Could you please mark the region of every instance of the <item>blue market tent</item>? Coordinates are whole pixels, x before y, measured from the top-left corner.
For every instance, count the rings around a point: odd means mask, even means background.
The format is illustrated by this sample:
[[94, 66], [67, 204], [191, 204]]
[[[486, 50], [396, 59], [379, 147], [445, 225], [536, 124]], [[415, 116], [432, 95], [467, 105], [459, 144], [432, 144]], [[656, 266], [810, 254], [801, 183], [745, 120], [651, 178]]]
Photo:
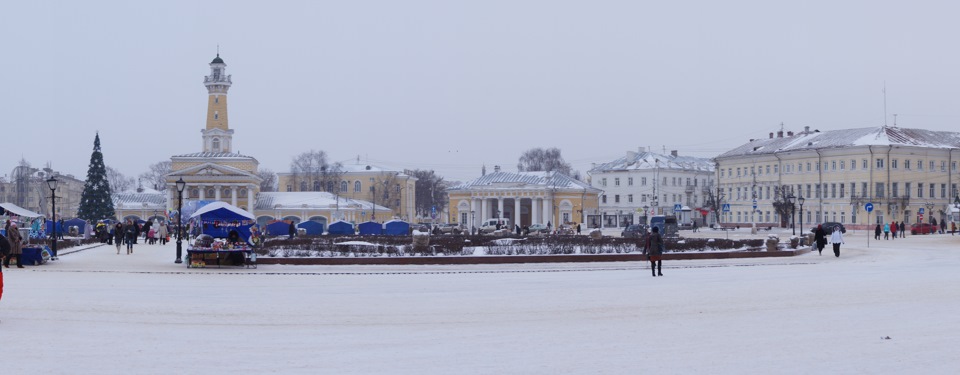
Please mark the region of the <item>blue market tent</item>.
[[255, 223], [255, 216], [250, 212], [224, 202], [213, 202], [199, 209], [191, 215], [190, 219], [199, 221], [202, 226], [202, 233], [210, 235], [215, 238], [226, 238], [231, 230], [236, 230], [239, 234], [241, 238], [249, 242], [250, 235], [250, 229]]
[[332, 235], [350, 235], [355, 234], [353, 225], [347, 222], [341, 221], [337, 221], [329, 225], [328, 229], [328, 233]]
[[384, 234], [389, 235], [410, 235], [410, 224], [404, 221], [400, 220], [391, 220], [384, 224]]
[[324, 224], [314, 221], [305, 221], [297, 225], [298, 228], [302, 228], [306, 230], [306, 235], [322, 235], [324, 230]]
[[290, 223], [282, 221], [276, 221], [276, 222], [269, 224], [265, 226], [266, 235], [273, 236], [289, 235], [289, 231]]
[[80, 231], [81, 231], [85, 228], [86, 222], [87, 221], [77, 218], [76, 218], [64, 221], [63, 226], [62, 228], [59, 228], [59, 230], [68, 230], [72, 226], [77, 226]]
[[383, 228], [381, 224], [373, 221], [369, 221], [367, 222], [361, 223], [358, 225], [359, 229], [359, 235], [379, 235], [383, 233]]

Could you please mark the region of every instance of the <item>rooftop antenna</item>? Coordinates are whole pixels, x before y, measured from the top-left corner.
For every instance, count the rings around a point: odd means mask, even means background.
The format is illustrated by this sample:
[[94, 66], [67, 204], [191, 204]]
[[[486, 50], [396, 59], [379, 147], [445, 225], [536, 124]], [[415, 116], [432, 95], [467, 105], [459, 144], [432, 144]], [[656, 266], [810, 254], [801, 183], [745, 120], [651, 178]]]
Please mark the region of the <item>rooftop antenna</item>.
[[217, 56], [219, 56], [219, 44], [217, 44]]
[[884, 80], [883, 91], [884, 112], [884, 127], [888, 126], [887, 125], [887, 109], [886, 90], [886, 85]]
[[781, 122], [780, 124], [781, 128], [781, 132], [785, 131], [784, 130], [784, 122]]

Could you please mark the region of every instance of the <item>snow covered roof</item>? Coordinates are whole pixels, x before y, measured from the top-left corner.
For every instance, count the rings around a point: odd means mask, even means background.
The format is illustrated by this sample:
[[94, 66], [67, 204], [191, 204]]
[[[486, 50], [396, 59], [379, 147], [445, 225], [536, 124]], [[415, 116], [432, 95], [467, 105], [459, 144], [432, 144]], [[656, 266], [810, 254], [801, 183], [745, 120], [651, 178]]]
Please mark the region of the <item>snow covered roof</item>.
[[218, 201], [216, 202], [212, 202], [206, 205], [199, 209], [191, 215], [191, 218], [198, 217], [209, 212], [215, 211], [221, 209], [225, 209], [229, 211], [247, 218], [251, 219], [255, 219], [255, 216], [251, 213], [238, 207], [232, 205], [225, 202]]
[[757, 139], [726, 152], [716, 158], [722, 158], [753, 155], [759, 155], [786, 152], [874, 145], [879, 146], [909, 146], [935, 148], [960, 148], [960, 133], [954, 132], [879, 126], [875, 127], [835, 130], [822, 132], [816, 131], [802, 132], [793, 136]]
[[173, 156], [173, 158], [225, 158], [248, 159], [254, 159], [253, 157], [239, 154], [235, 153], [225, 152], [196, 152], [198, 153], [193, 153]]
[[688, 156], [681, 156], [667, 155], [644, 151], [638, 152], [628, 151], [625, 156], [609, 162], [597, 165], [588, 172], [593, 173], [615, 171], [655, 169], [667, 169], [697, 171], [711, 172], [715, 170], [715, 166], [711, 159]]
[[[339, 206], [340, 210], [371, 210], [375, 207], [373, 203], [366, 201], [347, 198], [343, 197], [339, 197], [339, 203], [336, 195], [328, 192], [260, 192], [257, 196], [255, 210], [296, 209], [335, 209]], [[376, 205], [376, 210], [389, 211], [390, 209], [384, 206]]]
[[4, 203], [0, 203], [0, 207], [2, 207], [6, 212], [12, 213], [16, 215], [30, 218], [39, 217], [43, 216], [43, 215], [23, 208], [16, 205], [12, 203], [6, 202]]
[[499, 189], [512, 190], [523, 189], [540, 190], [545, 188], [568, 189], [595, 191], [600, 191], [585, 183], [560, 173], [539, 171], [537, 172], [507, 172], [501, 171], [488, 174], [476, 179], [461, 184], [453, 187], [449, 190], [469, 190], [477, 188], [490, 189]]
[[166, 195], [160, 192], [152, 189], [143, 189], [141, 193], [134, 190], [129, 190], [119, 193], [112, 194], [115, 209], [165, 209], [166, 205]]

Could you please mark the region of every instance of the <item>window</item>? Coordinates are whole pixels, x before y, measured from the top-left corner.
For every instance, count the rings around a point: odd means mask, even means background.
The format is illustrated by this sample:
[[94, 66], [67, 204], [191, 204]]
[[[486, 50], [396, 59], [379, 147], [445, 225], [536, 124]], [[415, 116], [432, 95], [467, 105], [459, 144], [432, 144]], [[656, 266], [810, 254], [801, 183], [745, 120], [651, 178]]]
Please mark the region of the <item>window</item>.
[[884, 159], [882, 159], [878, 158], [877, 160], [876, 158], [876, 168], [879, 169], [883, 169], [884, 167]]
[[880, 182], [879, 182], [875, 184], [875, 197], [878, 198], [883, 198], [884, 196], [884, 183]]
[[856, 183], [851, 182], [850, 184], [851, 188], [850, 186], [851, 193], [850, 191], [851, 197], [856, 197]]
[[751, 176], [756, 175], [756, 171], [755, 167], [751, 167], [750, 169], [751, 173]]
[[741, 168], [738, 167], [737, 170], [737, 177], [740, 177], [741, 175]]
[[930, 198], [934, 198], [935, 196], [935, 184], [931, 183], [927, 185], [929, 185], [929, 196]]
[[326, 189], [324, 191], [330, 192], [334, 191], [335, 186], [335, 182], [333, 181], [327, 181], [326, 185]]
[[314, 181], [313, 186], [313, 191], [320, 191], [322, 186], [320, 185], [322, 185], [320, 181]]
[[606, 187], [607, 185], [607, 180], [606, 178], [602, 178], [601, 181], [601, 186]]
[[307, 182], [303, 181], [300, 184], [300, 191], [308, 191], [307, 188]]
[[952, 196], [954, 197], [958, 197], [958, 192], [957, 185], [956, 183], [952, 183], [951, 186]]
[[628, 194], [627, 198], [629, 203], [633, 203], [634, 202], [633, 198], [633, 194]]
[[842, 160], [840, 162], [840, 170], [844, 170], [845, 168], [845, 162], [846, 161]]
[[897, 159], [893, 159], [892, 161], [891, 159], [891, 168], [893, 169], [897, 169], [898, 167], [898, 161]]
[[218, 118], [218, 111], [215, 111], [214, 115], [214, 119], [217, 120]]
[[911, 168], [911, 161], [908, 159], [907, 158], [904, 162], [904, 167], [906, 170], [910, 170]]
[[348, 183], [345, 181], [341, 181], [340, 186], [340, 192], [345, 193], [348, 191]]
[[223, 188], [221, 191], [222, 198], [223, 197], [230, 198], [232, 195], [232, 190], [229, 188]]
[[909, 198], [911, 190], [911, 183], [907, 182], [905, 183], [904, 196]]
[[946, 161], [941, 161], [941, 172], [945, 172], [946, 170]]
[[633, 186], [633, 179], [634, 178], [630, 177], [628, 179], [628, 186]]
[[931, 172], [933, 172], [935, 168], [935, 162], [932, 160], [929, 161], [929, 166], [928, 170]]
[[899, 194], [898, 184], [897, 182], [893, 182], [891, 185], [891, 195], [893, 198], [897, 198]]
[[606, 195], [602, 195], [601, 197], [602, 199], [602, 203], [607, 203], [607, 197]]
[[923, 161], [921, 160], [917, 160], [917, 169], [918, 171], [922, 171], [923, 169]]
[[395, 193], [399, 194], [401, 192], [401, 188], [400, 184], [396, 184], [395, 187]]
[[837, 188], [836, 184], [831, 184], [831, 198], [836, 198], [837, 192]]
[[292, 190], [292, 186], [291, 184], [287, 184], [286, 187], [286, 191], [291, 192]]
[[947, 188], [947, 186], [944, 182], [942, 185], [941, 183], [941, 198], [946, 198]]
[[691, 186], [691, 180], [692, 179], [688, 178], [686, 180], [686, 186]]
[[808, 184], [806, 186], [806, 197], [812, 197], [811, 192], [811, 186], [812, 185]]
[[778, 165], [774, 165], [773, 168], [774, 168], [774, 172], [775, 174], [780, 172], [778, 170]]
[[618, 194], [614, 196], [615, 200], [614, 198], [614, 203], [620, 203], [620, 194], [619, 196]]
[[725, 171], [722, 169], [719, 170], [720, 177], [725, 177]]
[[957, 171], [958, 167], [957, 166], [957, 162], [955, 161], [953, 161], [951, 167], [951, 168], [953, 171]]
[[866, 159], [862, 159], [862, 169], [868, 169], [868, 160]]
[[840, 184], [839, 185], [839, 198], [844, 198], [845, 196], [844, 192], [845, 188], [846, 185], [842, 183]]
[[620, 178], [614, 178], [614, 186], [620, 186]]
[[836, 161], [832, 161], [831, 164], [831, 170], [837, 170], [837, 163]]
[[771, 172], [771, 167], [772, 166], [768, 165], [766, 167], [766, 174], [770, 174]]
[[641, 180], [641, 184], [642, 186], [646, 186], [647, 184], [647, 179], [646, 177], [642, 177]]
[[241, 196], [246, 196], [248, 193], [247, 189], [243, 188], [241, 188], [238, 193], [240, 197]]
[[215, 96], [215, 104], [218, 104], [219, 102], [219, 97], [217, 96]]
[[212, 142], [212, 148], [214, 152], [219, 152], [220, 150], [220, 141], [218, 138], [214, 138]]
[[356, 181], [354, 184], [354, 192], [360, 192], [362, 191], [361, 187], [361, 183], [360, 181]]
[[917, 186], [918, 186], [917, 195], [918, 198], [923, 198], [923, 183], [918, 183]]
[[811, 167], [811, 163], [807, 162], [809, 163], [806, 163], [806, 170], [807, 172], [811, 172], [812, 171]]
[[852, 171], [857, 169], [857, 164], [855, 160], [851, 159], [850, 167]]
[[817, 198], [821, 198], [821, 186], [820, 184], [816, 184], [815, 187], [815, 197]]
[[862, 182], [861, 185], [862, 196], [866, 197], [869, 196], [868, 182]]

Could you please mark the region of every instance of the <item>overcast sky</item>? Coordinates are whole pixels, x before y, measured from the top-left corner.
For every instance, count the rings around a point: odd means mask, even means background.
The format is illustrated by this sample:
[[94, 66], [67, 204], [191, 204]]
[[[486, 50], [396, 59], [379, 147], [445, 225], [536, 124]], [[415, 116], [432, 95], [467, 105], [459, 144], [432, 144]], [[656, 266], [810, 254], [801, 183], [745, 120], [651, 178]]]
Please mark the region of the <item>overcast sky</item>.
[[[324, 150], [336, 160], [357, 160], [388, 167], [433, 169], [450, 181], [477, 178], [483, 165], [515, 170], [519, 154], [532, 147], [556, 147], [581, 172], [642, 146], [708, 158], [777, 129], [802, 130], [804, 126], [824, 130], [892, 124], [895, 112], [899, 126], [943, 130], [957, 130], [960, 75], [956, 38], [960, 33], [958, 2], [948, 1], [472, 1], [247, 1], [61, 2], [12, 0], [0, 5], [0, 133], [3, 139], [0, 175], [8, 175], [20, 158], [85, 178], [95, 132], [99, 131], [106, 163], [133, 177], [173, 155], [200, 151], [208, 95], [202, 83], [218, 46], [234, 83], [228, 96], [235, 151], [258, 158], [261, 167], [287, 172], [292, 156], [311, 149]], [[884, 117], [884, 82], [888, 116]]]

